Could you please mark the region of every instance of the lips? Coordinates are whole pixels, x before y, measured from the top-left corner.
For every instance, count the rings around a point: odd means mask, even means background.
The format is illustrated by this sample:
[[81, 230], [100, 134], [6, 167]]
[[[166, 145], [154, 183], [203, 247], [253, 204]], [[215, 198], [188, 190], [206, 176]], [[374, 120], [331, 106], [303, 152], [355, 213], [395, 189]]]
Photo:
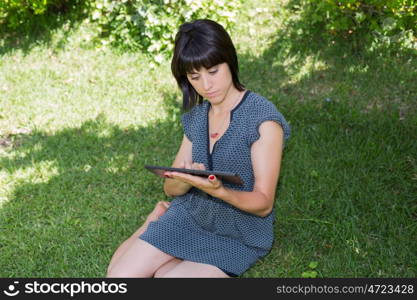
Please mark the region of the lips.
[[212, 92], [210, 93], [206, 93], [206, 97], [209, 98], [215, 97], [214, 96], [218, 93], [216, 92]]

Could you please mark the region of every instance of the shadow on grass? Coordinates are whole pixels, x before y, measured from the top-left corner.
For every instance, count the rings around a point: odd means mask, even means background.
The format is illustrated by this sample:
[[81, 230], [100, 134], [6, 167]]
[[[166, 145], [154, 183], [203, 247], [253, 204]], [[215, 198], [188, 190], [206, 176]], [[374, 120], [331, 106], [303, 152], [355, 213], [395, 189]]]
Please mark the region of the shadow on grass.
[[371, 50], [368, 41], [358, 39], [356, 47], [352, 45], [352, 40], [341, 38], [327, 38], [317, 32], [311, 31], [299, 32], [300, 24], [295, 23], [282, 30], [277, 30], [270, 47], [259, 57], [244, 54], [239, 56], [243, 78], [243, 82], [250, 82], [250, 87], [259, 90], [266, 96], [274, 101], [281, 100], [279, 104], [287, 109], [294, 109], [294, 104], [313, 103], [322, 102], [327, 99], [331, 100], [348, 102], [351, 106], [366, 111], [374, 109], [382, 111], [395, 110], [401, 118], [413, 118], [416, 114], [415, 100], [417, 96], [415, 81], [417, 74], [417, 52], [409, 49], [400, 49], [396, 47], [383, 46]]
[[105, 269], [111, 254], [123, 238], [127, 238], [144, 220], [145, 216], [152, 210], [157, 201], [166, 200], [162, 188], [162, 180], [143, 168], [143, 164], [171, 164], [175, 154], [175, 147], [181, 140], [181, 129], [170, 123], [157, 123], [145, 128], [131, 129], [108, 124], [103, 116], [94, 120], [87, 121], [79, 128], [68, 128], [51, 135], [41, 132], [36, 132], [22, 137], [22, 143], [16, 150], [17, 156], [11, 159], [1, 158], [0, 163], [7, 171], [16, 176], [17, 173], [30, 174], [28, 179], [16, 185], [8, 202], [2, 204], [0, 211], [0, 227], [2, 231], [0, 242], [1, 255], [0, 261], [2, 277], [80, 277], [96, 277], [105, 275]]
[[[39, 45], [51, 46], [54, 41], [53, 50], [56, 51], [64, 48], [73, 31], [77, 29], [85, 18], [87, 18], [86, 7], [80, 5], [72, 8], [71, 7], [67, 7], [61, 11], [52, 11], [45, 15], [36, 15], [29, 19], [14, 30], [6, 28], [0, 28], [0, 55], [4, 55], [17, 50], [21, 50], [23, 54], [27, 54], [35, 47]], [[58, 40], [54, 34], [58, 29], [62, 33]]]

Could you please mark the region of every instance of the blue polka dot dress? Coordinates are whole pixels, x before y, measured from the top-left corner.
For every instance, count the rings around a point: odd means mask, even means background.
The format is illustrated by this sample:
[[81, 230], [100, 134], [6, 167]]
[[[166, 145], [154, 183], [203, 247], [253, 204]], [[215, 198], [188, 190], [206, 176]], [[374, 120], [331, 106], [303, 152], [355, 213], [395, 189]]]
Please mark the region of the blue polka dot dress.
[[[156, 221], [150, 223], [147, 229], [139, 238], [173, 256], [190, 261], [208, 264], [216, 266], [228, 274], [240, 275], [271, 250], [273, 239], [273, 224], [275, 213], [274, 209], [267, 217], [260, 217], [243, 211], [194, 187], [184, 195], [175, 197], [166, 213]], [[253, 92], [247, 90], [242, 99], [231, 112], [230, 125], [226, 131], [215, 144], [211, 154], [209, 147], [208, 113], [211, 105], [207, 100], [182, 115], [182, 122], [185, 134], [192, 143], [192, 154], [193, 162], [203, 163], [207, 170], [226, 171], [238, 173], [244, 182], [243, 186], [236, 185], [223, 182], [224, 187], [244, 191], [252, 191], [254, 186], [254, 176], [251, 160], [251, 146], [260, 136], [258, 130], [261, 123], [268, 120], [273, 120], [283, 127], [285, 141], [290, 137], [290, 127], [283, 116], [272, 102]]]

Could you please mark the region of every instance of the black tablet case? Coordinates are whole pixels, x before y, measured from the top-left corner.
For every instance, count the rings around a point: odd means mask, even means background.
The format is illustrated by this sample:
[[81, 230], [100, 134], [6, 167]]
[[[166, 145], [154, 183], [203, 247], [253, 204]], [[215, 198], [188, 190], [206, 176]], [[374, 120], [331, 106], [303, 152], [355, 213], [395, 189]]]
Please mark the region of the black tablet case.
[[164, 171], [173, 171], [185, 173], [198, 176], [204, 177], [208, 177], [209, 175], [213, 175], [217, 176], [220, 180], [234, 184], [243, 185], [243, 182], [239, 175], [234, 173], [228, 172], [219, 171], [197, 170], [192, 169], [178, 168], [159, 166], [145, 165], [144, 167], [155, 174], [161, 177], [164, 177]]

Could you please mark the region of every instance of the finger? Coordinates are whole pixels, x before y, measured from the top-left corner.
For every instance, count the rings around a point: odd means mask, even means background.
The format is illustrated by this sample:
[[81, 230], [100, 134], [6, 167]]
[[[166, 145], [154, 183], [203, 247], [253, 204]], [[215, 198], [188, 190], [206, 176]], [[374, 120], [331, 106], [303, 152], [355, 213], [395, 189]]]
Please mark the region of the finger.
[[217, 179], [218, 178], [214, 175], [210, 175], [208, 178], [211, 183], [216, 183]]
[[174, 172], [171, 178], [174, 179], [179, 180], [186, 183], [191, 184], [193, 184], [193, 182], [187, 175], [189, 174], [181, 173]]
[[199, 163], [195, 163], [194, 168], [194, 169], [199, 170], [203, 170], [204, 166], [203, 164]]
[[184, 168], [189, 169], [193, 168], [192, 167], [192, 164], [187, 161], [184, 161]]
[[177, 179], [182, 181], [193, 185], [195, 184], [204, 183], [204, 181], [206, 180], [199, 176], [196, 176], [180, 172], [172, 172], [172, 178]]
[[204, 164], [200, 163], [193, 163], [193, 169], [200, 170], [205, 170], [205, 168]]

